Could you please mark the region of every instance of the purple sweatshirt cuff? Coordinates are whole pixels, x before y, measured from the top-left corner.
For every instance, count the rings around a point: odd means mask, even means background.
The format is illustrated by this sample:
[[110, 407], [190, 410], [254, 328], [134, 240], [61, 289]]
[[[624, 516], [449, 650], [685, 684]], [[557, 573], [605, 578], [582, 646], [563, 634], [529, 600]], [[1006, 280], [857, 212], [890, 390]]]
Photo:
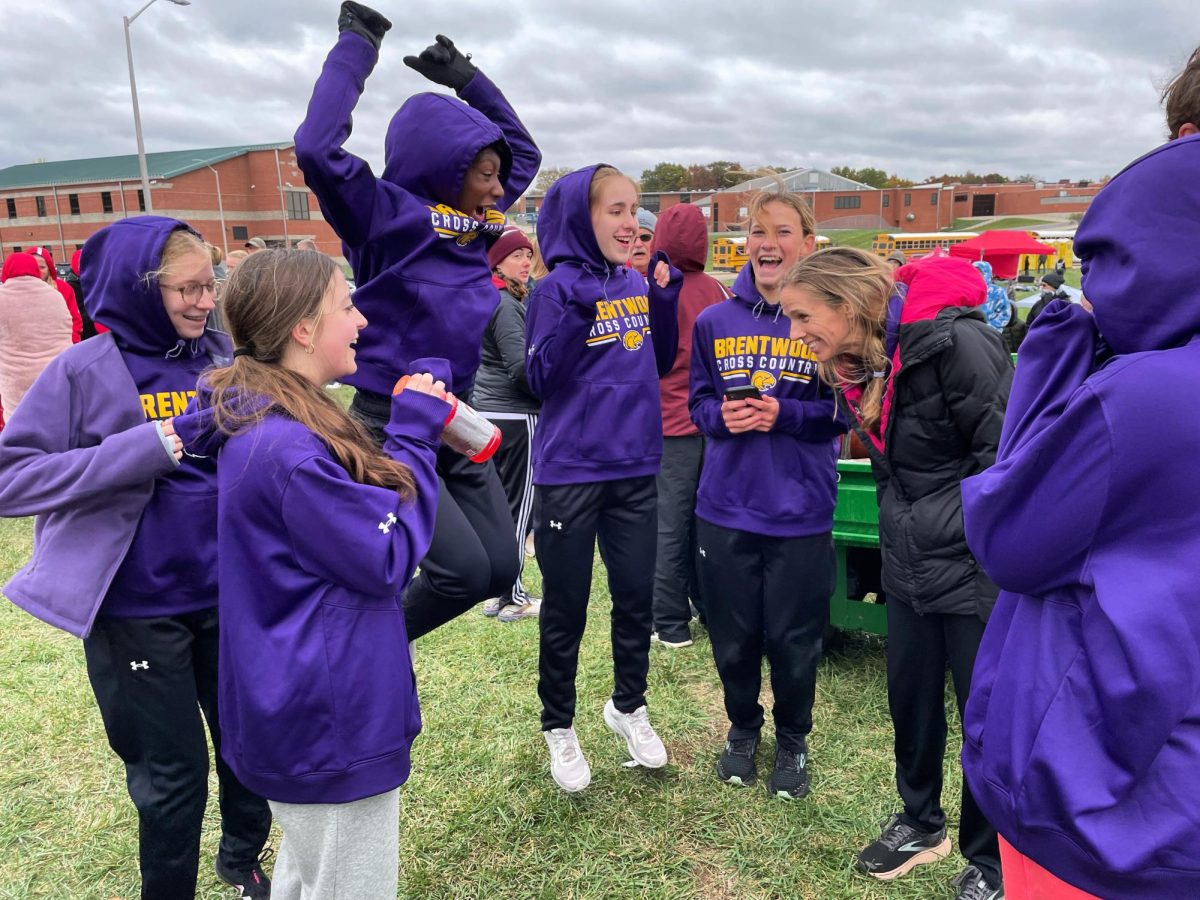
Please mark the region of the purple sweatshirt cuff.
[[451, 408], [448, 402], [430, 395], [408, 389], [392, 396], [390, 421], [384, 429], [388, 437], [385, 448], [406, 440], [416, 440], [437, 447], [440, 442], [440, 437]]

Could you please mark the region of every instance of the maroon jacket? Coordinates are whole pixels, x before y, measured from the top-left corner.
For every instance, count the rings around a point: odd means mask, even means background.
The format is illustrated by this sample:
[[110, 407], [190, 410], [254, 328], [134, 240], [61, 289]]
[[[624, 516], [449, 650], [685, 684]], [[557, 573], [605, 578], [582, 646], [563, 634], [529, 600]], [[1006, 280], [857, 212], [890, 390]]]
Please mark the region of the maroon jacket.
[[659, 214], [651, 252], [662, 251], [667, 254], [672, 264], [683, 272], [684, 278], [679, 300], [678, 315], [679, 334], [677, 355], [671, 370], [659, 380], [664, 437], [696, 436], [699, 432], [691, 419], [688, 410], [689, 376], [693, 327], [698, 316], [705, 308], [728, 298], [730, 294], [716, 279], [704, 273], [708, 250], [707, 223], [697, 207], [682, 202]]

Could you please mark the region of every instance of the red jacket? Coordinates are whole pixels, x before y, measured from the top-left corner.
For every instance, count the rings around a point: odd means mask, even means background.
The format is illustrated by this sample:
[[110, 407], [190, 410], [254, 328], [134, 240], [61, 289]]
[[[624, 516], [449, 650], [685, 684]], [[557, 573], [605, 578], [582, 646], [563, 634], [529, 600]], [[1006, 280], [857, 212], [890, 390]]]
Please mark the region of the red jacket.
[[678, 305], [679, 340], [675, 361], [670, 371], [660, 379], [660, 396], [664, 437], [695, 436], [699, 431], [691, 420], [688, 409], [689, 375], [693, 330], [697, 318], [704, 309], [729, 297], [729, 293], [720, 282], [703, 272], [709, 251], [706, 222], [698, 207], [682, 203], [668, 209], [659, 215], [651, 251], [664, 251], [674, 266], [683, 272], [684, 277]]
[[64, 299], [71, 317], [72, 325], [72, 343], [78, 343], [82, 337], [83, 322], [78, 307], [74, 292], [70, 285], [62, 279], [55, 278], [55, 286]]

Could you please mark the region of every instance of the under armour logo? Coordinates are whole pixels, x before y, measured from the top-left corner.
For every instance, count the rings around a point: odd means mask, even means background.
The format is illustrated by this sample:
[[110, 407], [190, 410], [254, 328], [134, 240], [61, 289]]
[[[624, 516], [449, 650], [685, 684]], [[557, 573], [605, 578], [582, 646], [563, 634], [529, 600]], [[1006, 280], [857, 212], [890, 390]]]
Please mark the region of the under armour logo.
[[536, 348], [536, 344], [530, 344], [527, 353], [528, 356], [533, 356], [535, 352]]
[[563, 523], [559, 521], [550, 520], [550, 528], [552, 529], [561, 531], [563, 528]]
[[699, 553], [701, 557], [706, 558], [707, 555], [705, 549], [702, 547], [699, 548]]
[[395, 524], [398, 520], [394, 514], [389, 512], [385, 520], [379, 523], [377, 527], [385, 535], [389, 533], [391, 526]]
[[149, 666], [148, 661], [142, 660], [140, 663], [136, 661], [130, 661], [131, 670], [136, 671], [139, 669], [148, 670]]

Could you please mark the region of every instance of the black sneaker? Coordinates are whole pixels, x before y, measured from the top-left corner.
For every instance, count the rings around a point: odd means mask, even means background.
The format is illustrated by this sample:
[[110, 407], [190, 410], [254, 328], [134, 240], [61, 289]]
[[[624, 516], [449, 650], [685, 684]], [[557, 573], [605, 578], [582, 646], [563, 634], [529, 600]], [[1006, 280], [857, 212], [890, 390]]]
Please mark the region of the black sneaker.
[[922, 832], [902, 822], [898, 815], [892, 815], [882, 826], [880, 838], [865, 848], [859, 855], [854, 866], [857, 870], [881, 880], [891, 880], [905, 874], [916, 866], [946, 857], [951, 852], [951, 844], [944, 827], [935, 833]]
[[268, 847], [260, 855], [257, 861], [247, 870], [237, 870], [224, 865], [218, 854], [215, 864], [215, 871], [220, 880], [238, 890], [240, 900], [269, 900], [271, 892], [271, 882], [262, 868], [262, 864], [270, 858], [274, 851]]
[[773, 771], [768, 780], [767, 790], [770, 795], [786, 799], [799, 799], [809, 794], [810, 784], [807, 768], [807, 754], [803, 752], [797, 754], [777, 746]]
[[743, 786], [749, 786], [755, 783], [757, 774], [755, 756], [759, 743], [759, 737], [727, 740], [716, 766], [717, 775], [723, 782]]
[[963, 871], [952, 880], [951, 884], [959, 889], [955, 900], [1003, 900], [1004, 896], [1003, 885], [993, 887], [979, 869], [973, 865], [968, 865]]

